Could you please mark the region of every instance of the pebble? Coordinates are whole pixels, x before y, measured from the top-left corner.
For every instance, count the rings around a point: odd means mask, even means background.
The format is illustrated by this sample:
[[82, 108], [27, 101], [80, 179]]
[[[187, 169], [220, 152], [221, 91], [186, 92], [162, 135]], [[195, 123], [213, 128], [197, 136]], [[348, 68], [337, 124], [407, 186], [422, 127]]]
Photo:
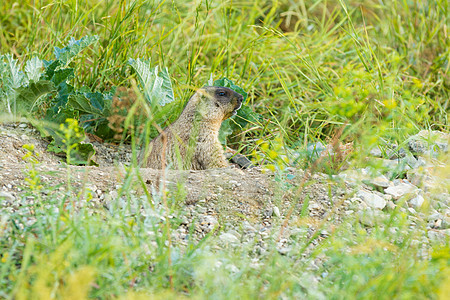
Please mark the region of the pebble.
[[450, 139], [450, 134], [437, 131], [423, 130], [417, 134], [409, 138], [408, 145], [410, 151], [415, 154], [424, 156], [427, 155], [435, 157], [437, 156], [439, 151], [448, 152], [448, 143]]
[[386, 200], [379, 196], [371, 192], [370, 192], [363, 190], [359, 190], [356, 195], [358, 197], [369, 207], [379, 209], [383, 209], [386, 205]]
[[382, 153], [381, 149], [377, 146], [373, 148], [372, 148], [369, 153], [372, 157], [376, 157], [381, 158], [383, 156]]
[[228, 232], [226, 233], [222, 233], [219, 237], [219, 239], [227, 244], [235, 244], [239, 243], [239, 239], [234, 235], [232, 233], [228, 233]]
[[276, 206], [274, 206], [273, 209], [273, 215], [279, 218], [281, 217], [281, 215], [278, 207]]
[[417, 187], [406, 181], [404, 181], [394, 186], [391, 186], [386, 189], [385, 188], [385, 193], [390, 195], [394, 198], [393, 199], [397, 200], [401, 197], [414, 191], [418, 189]]
[[432, 229], [428, 231], [428, 236], [430, 239], [431, 240], [437, 242], [446, 243], [446, 242], [450, 236], [450, 229], [438, 230], [434, 230]]
[[391, 201], [387, 201], [387, 202], [386, 206], [387, 210], [392, 211], [397, 207], [396, 204], [395, 204]]
[[386, 176], [382, 175], [377, 177], [376, 177], [370, 180], [369, 179], [369, 183], [377, 187], [386, 188], [390, 186], [392, 184], [391, 181], [386, 178]]
[[399, 150], [395, 144], [396, 147], [393, 150], [389, 151], [389, 159], [393, 160], [405, 157], [407, 153], [404, 148], [400, 148]]
[[425, 201], [425, 200], [422, 195], [418, 194], [413, 198], [408, 201], [409, 204], [416, 208], [420, 208], [423, 204]]
[[358, 211], [358, 215], [360, 223], [366, 226], [371, 227], [375, 226], [375, 224], [376, 224], [383, 219], [381, 211], [377, 210], [369, 209], [370, 208], [367, 209]]
[[11, 193], [3, 191], [0, 191], [0, 199], [2, 198], [7, 201], [12, 203], [13, 202], [15, 201], [15, 198]]

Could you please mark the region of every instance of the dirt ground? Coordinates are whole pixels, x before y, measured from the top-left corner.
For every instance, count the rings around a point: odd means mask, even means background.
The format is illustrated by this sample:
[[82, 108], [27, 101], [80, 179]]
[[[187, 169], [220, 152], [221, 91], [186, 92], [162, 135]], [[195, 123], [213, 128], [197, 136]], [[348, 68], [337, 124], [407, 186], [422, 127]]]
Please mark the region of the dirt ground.
[[100, 166], [68, 166], [63, 163], [63, 159], [45, 150], [48, 144], [30, 124], [22, 123], [0, 124], [0, 189], [18, 199], [26, 190], [27, 183], [26, 179], [32, 166], [29, 162], [24, 161], [23, 157], [27, 152], [22, 146], [26, 144], [34, 144], [37, 162], [34, 166], [38, 173], [43, 185], [62, 188], [69, 178], [74, 191], [91, 190], [101, 205], [106, 205], [110, 199], [115, 197], [125, 182], [138, 194], [164, 189], [181, 199], [184, 206], [189, 209], [200, 203], [207, 206], [206, 211], [199, 211], [204, 215], [211, 214], [225, 220], [229, 220], [234, 223], [244, 220], [249, 221], [253, 224], [268, 224], [273, 217], [282, 217], [300, 214], [305, 196], [309, 199], [308, 212], [311, 225], [319, 223], [337, 204], [342, 204], [345, 197], [345, 191], [338, 188], [323, 175], [313, 175], [305, 186], [304, 171], [291, 169], [289, 178], [280, 179], [271, 174], [264, 174], [257, 168], [243, 170], [234, 166], [224, 169], [214, 169], [202, 171], [181, 171], [171, 170], [164, 173], [162, 171], [144, 168], [138, 169], [130, 167], [131, 152], [129, 147], [93, 142], [96, 154], [94, 159]]

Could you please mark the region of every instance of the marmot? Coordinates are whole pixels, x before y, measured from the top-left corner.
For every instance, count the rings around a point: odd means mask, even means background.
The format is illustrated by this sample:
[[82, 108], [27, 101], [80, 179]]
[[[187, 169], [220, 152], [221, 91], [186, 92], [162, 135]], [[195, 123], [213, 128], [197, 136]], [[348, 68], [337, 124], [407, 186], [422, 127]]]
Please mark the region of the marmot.
[[[149, 143], [148, 147], [144, 147], [139, 154], [139, 161], [142, 162], [142, 166], [157, 169], [161, 169], [169, 164], [173, 169], [200, 170], [227, 167], [228, 164], [224, 156], [223, 149], [218, 137], [220, 128], [223, 121], [236, 114], [238, 109], [241, 107], [243, 99], [242, 95], [226, 87], [219, 87], [212, 86], [199, 89], [190, 99], [184, 109], [179, 118], [165, 129], [154, 139]], [[165, 147], [165, 159], [162, 155]]]

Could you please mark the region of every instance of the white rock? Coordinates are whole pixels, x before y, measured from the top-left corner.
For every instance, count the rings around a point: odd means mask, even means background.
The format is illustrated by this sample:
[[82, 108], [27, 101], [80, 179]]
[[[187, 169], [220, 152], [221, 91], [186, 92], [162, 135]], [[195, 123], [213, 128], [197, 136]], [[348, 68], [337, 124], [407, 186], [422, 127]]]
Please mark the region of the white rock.
[[397, 200], [401, 197], [405, 195], [413, 192], [418, 189], [417, 187], [413, 185], [406, 181], [403, 181], [397, 185], [389, 187], [385, 189], [385, 193], [392, 196], [395, 200]]
[[375, 186], [385, 188], [389, 187], [392, 183], [385, 177], [387, 176], [382, 175], [377, 177], [376, 177], [371, 180], [370, 181], [371, 184]]
[[359, 220], [359, 222], [366, 226], [371, 227], [375, 226], [375, 224], [376, 224], [383, 221], [384, 217], [383, 213], [382, 212], [378, 210], [366, 209], [367, 210], [362, 210], [358, 212]]
[[2, 198], [7, 201], [12, 202], [15, 200], [15, 197], [10, 193], [4, 191], [0, 191], [0, 199], [2, 199]]
[[446, 133], [438, 131], [434, 131], [422, 130], [417, 134], [409, 138], [408, 145], [411, 151], [416, 153], [420, 155], [427, 154], [437, 154], [438, 151], [448, 152], [448, 143], [450, 135]]
[[222, 233], [219, 237], [219, 239], [226, 243], [235, 244], [239, 242], [239, 239], [234, 235], [230, 233]]
[[450, 229], [447, 229], [443, 230], [429, 230], [428, 232], [428, 236], [432, 241], [445, 242], [450, 236]]
[[414, 169], [420, 166], [421, 164], [413, 155], [409, 154], [402, 158], [401, 161], [403, 164], [411, 169]]
[[416, 208], [420, 208], [424, 202], [425, 200], [422, 195], [418, 194], [418, 195], [408, 201], [409, 204]]
[[278, 207], [274, 206], [273, 209], [273, 213], [276, 217], [280, 217], [281, 215]]
[[368, 206], [372, 208], [383, 209], [386, 205], [386, 200], [379, 196], [373, 193], [363, 190], [359, 190], [357, 194], [358, 197], [365, 202]]
[[382, 157], [382, 152], [378, 146], [377, 146], [373, 148], [372, 148], [369, 153], [371, 156], [376, 157]]
[[408, 211], [412, 214], [414, 215], [418, 213], [413, 209], [415, 208], [408, 208]]
[[231, 264], [227, 264], [225, 267], [225, 269], [231, 273], [239, 273], [239, 267], [238, 269], [235, 265]]
[[211, 225], [209, 226], [214, 226], [218, 224], [218, 222], [216, 218], [212, 216], [208, 215], [205, 216], [204, 215], [202, 219], [201, 217], [201, 223]]
[[387, 209], [391, 211], [393, 211], [396, 207], [396, 205], [391, 201], [387, 201]]

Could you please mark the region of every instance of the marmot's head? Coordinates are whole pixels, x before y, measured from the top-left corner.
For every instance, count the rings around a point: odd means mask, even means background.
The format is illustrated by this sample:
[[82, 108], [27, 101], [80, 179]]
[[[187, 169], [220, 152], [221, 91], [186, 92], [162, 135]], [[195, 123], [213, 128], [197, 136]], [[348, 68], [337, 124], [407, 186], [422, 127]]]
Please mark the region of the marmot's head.
[[242, 106], [243, 96], [229, 88], [223, 87], [208, 86], [200, 89], [196, 92], [201, 96], [201, 101], [200, 109], [203, 116], [208, 119], [220, 121], [221, 122], [226, 119], [236, 114], [238, 109]]

